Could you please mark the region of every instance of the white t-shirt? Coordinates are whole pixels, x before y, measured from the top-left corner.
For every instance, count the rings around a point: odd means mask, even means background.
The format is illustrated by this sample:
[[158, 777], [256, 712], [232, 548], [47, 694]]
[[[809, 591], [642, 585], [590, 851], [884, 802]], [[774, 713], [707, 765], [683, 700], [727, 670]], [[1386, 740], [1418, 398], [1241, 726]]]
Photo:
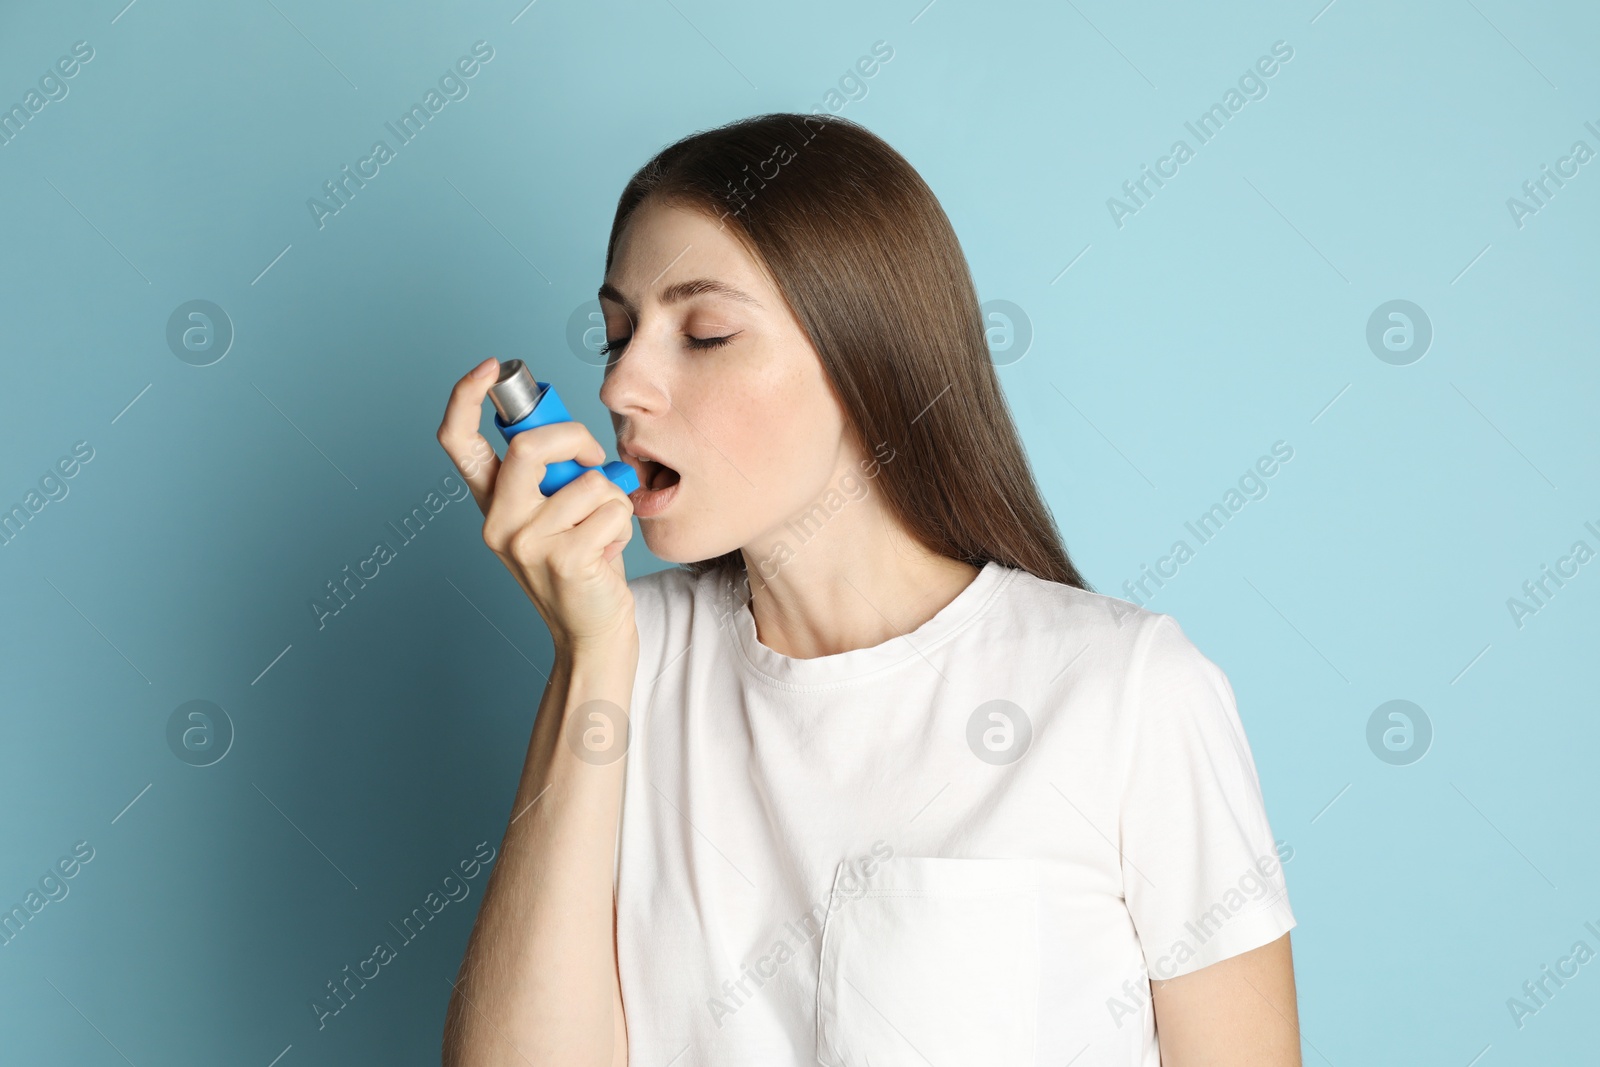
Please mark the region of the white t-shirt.
[[618, 962], [631, 1063], [640, 1066], [827, 1064], [831, 1067], [1072, 1065], [1076, 1067], [1159, 1067], [1148, 980], [1174, 977], [1275, 940], [1295, 925], [1252, 757], [1225, 674], [1197, 650], [1173, 618], [990, 562], [952, 602], [914, 631], [876, 646], [806, 660], [784, 656], [759, 642], [740, 574], [736, 580], [671, 568], [632, 580], [640, 642], [616, 860]]

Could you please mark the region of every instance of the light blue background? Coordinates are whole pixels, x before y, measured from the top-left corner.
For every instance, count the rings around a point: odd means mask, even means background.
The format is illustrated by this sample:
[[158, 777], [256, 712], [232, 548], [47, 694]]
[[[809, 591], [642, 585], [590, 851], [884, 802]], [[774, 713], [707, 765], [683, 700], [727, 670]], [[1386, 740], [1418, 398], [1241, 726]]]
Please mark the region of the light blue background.
[[[609, 433], [596, 367], [567, 346], [568, 317], [593, 299], [617, 193], [636, 165], [686, 132], [767, 110], [811, 111], [878, 39], [895, 54], [843, 109], [901, 150], [935, 189], [963, 241], [981, 297], [1022, 307], [1033, 343], [996, 355], [1037, 475], [1076, 560], [1099, 590], [1118, 595], [1279, 439], [1295, 456], [1154, 599], [1232, 679], [1277, 837], [1286, 842], [1306, 1064], [1557, 1064], [1594, 1047], [1600, 962], [1591, 962], [1519, 1030], [1505, 1002], [1600, 922], [1595, 826], [1598, 563], [1591, 562], [1519, 629], [1505, 602], [1580, 539], [1600, 550], [1595, 415], [1600, 161], [1591, 162], [1519, 229], [1505, 202], [1600, 123], [1600, 15], [1592, 4], [1462, 0], [1191, 4], [896, 2], [757, 6], [712, 0], [425, 4], [98, 2], [0, 12], [0, 104], [10, 106], [79, 39], [96, 55], [0, 154], [4, 422], [0, 435], [0, 505], [10, 507], [82, 439], [95, 456], [0, 554], [4, 687], [0, 906], [10, 908], [79, 839], [96, 855], [0, 954], [0, 1056], [7, 1064], [436, 1063], [446, 1004], [487, 873], [320, 1032], [307, 1003], [505, 824], [551, 648], [537, 613], [483, 544], [471, 500], [451, 504], [321, 631], [307, 606], [452, 471], [434, 436], [451, 381], [487, 355], [528, 359], [597, 434]], [[305, 205], [480, 38], [495, 58], [323, 229]], [[1120, 229], [1105, 205], [1279, 39], [1295, 50], [1267, 87]], [[193, 698], [220, 703], [238, 731], [227, 757], [203, 769], [176, 760], [164, 736], [172, 710]], [[167, 317], [193, 298], [220, 304], [237, 332], [226, 358], [195, 368], [167, 348]], [[1392, 298], [1420, 304], [1435, 330], [1427, 355], [1404, 367], [1378, 360], [1364, 339], [1368, 315]], [[1394, 767], [1368, 749], [1367, 718], [1391, 698], [1423, 707], [1435, 733], [1423, 760]], [[660, 567], [637, 536], [625, 556], [631, 576]]]

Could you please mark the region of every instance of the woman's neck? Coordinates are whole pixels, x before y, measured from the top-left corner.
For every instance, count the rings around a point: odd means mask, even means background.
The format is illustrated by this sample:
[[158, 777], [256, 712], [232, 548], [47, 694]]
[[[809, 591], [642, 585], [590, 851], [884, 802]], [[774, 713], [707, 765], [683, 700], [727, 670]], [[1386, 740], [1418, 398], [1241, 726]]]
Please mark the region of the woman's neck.
[[936, 615], [976, 578], [979, 569], [965, 562], [933, 554], [902, 542], [883, 544], [880, 552], [799, 552], [775, 567], [772, 562], [753, 565], [748, 553], [744, 554], [758, 641], [774, 651], [796, 659], [809, 659], [872, 647], [911, 632]]

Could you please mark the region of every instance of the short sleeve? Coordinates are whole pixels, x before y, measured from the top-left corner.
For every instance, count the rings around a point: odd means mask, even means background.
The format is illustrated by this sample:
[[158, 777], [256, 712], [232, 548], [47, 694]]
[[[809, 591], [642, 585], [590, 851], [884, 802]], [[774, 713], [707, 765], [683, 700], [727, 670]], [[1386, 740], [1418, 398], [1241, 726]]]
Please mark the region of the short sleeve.
[[1193, 645], [1174, 618], [1156, 613], [1148, 623], [1133, 657], [1125, 711], [1132, 737], [1119, 820], [1125, 902], [1134, 923], [1151, 980], [1173, 978], [1276, 940], [1295, 925], [1279, 855], [1267, 818], [1256, 768], [1236, 707], [1235, 696], [1225, 674]]

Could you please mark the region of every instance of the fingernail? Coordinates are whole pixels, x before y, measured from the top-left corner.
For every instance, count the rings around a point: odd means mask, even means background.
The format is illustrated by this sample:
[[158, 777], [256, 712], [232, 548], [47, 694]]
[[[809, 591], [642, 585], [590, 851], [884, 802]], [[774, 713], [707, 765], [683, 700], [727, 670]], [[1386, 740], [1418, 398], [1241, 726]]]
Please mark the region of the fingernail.
[[478, 365], [473, 371], [471, 377], [480, 379], [488, 376], [498, 364], [498, 360], [494, 357], [490, 357]]

